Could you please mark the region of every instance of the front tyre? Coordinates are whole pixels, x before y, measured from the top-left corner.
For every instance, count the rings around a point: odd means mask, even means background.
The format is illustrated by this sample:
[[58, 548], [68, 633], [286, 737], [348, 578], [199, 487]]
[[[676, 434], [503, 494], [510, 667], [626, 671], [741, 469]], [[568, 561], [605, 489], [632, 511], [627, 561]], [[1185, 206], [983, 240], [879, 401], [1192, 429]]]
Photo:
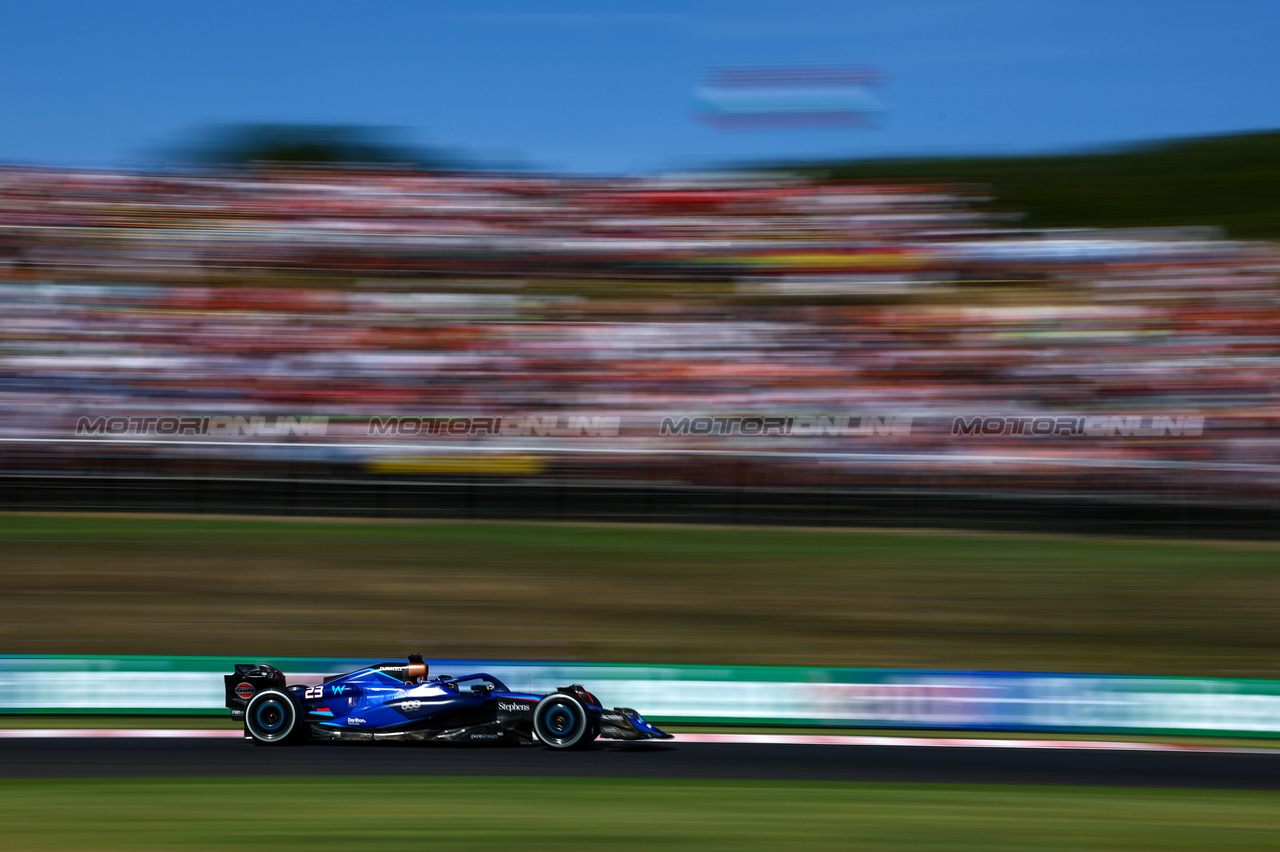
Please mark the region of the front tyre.
[[585, 744], [593, 739], [594, 724], [581, 702], [570, 694], [558, 693], [544, 697], [535, 708], [533, 716], [533, 729], [539, 740], [551, 748], [566, 749]]
[[246, 707], [245, 722], [247, 732], [259, 743], [275, 745], [286, 742], [296, 737], [300, 724], [300, 715], [297, 705], [289, 695], [277, 690], [267, 690], [255, 695]]

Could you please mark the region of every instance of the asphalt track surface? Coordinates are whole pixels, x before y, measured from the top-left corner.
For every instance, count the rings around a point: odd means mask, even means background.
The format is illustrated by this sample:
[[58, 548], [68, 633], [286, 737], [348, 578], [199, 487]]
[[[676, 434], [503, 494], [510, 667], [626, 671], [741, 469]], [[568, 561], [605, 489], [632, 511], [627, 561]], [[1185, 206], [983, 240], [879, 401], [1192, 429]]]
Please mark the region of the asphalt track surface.
[[598, 743], [585, 750], [562, 752], [540, 747], [429, 746], [398, 744], [316, 744], [282, 747], [259, 746], [240, 739], [0, 739], [0, 778], [28, 778], [347, 776], [491, 776], [854, 781], [1250, 789], [1280, 789], [1280, 754], [973, 748], [702, 743]]

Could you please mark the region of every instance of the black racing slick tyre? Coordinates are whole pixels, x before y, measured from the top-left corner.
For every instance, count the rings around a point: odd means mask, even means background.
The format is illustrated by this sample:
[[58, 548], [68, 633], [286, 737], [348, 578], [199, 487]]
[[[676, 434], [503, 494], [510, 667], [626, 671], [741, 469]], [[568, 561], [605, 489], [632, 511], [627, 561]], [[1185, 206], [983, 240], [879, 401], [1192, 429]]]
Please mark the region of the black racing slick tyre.
[[594, 739], [593, 733], [594, 725], [583, 704], [570, 694], [557, 693], [544, 697], [535, 708], [533, 716], [533, 729], [539, 741], [552, 748], [566, 749], [584, 745]]
[[245, 716], [246, 731], [259, 743], [273, 745], [281, 744], [297, 739], [302, 726], [299, 708], [291, 696], [277, 690], [266, 690], [254, 696], [246, 707]]

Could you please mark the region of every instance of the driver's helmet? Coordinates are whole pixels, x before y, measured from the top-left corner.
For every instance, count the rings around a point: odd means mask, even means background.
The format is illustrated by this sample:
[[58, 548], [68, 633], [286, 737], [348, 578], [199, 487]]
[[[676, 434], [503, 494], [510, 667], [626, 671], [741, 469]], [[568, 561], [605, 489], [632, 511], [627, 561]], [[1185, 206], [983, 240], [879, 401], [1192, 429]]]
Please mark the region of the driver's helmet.
[[409, 654], [409, 664], [406, 669], [405, 678], [405, 683], [409, 685], [425, 683], [428, 679], [428, 664], [426, 664], [420, 654]]

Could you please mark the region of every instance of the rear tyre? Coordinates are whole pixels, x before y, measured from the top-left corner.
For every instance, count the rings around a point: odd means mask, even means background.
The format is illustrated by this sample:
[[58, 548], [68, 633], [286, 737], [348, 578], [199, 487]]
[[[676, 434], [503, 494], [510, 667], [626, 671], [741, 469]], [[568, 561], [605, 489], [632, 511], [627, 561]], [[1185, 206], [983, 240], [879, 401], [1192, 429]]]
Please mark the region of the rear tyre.
[[572, 748], [590, 742], [593, 738], [593, 722], [580, 701], [571, 695], [558, 693], [543, 698], [535, 708], [533, 718], [533, 728], [539, 740], [551, 748], [564, 749]]
[[274, 745], [281, 744], [297, 738], [300, 727], [300, 714], [297, 706], [292, 697], [278, 690], [267, 690], [255, 695], [248, 704], [245, 713], [245, 724], [247, 732], [259, 743]]

